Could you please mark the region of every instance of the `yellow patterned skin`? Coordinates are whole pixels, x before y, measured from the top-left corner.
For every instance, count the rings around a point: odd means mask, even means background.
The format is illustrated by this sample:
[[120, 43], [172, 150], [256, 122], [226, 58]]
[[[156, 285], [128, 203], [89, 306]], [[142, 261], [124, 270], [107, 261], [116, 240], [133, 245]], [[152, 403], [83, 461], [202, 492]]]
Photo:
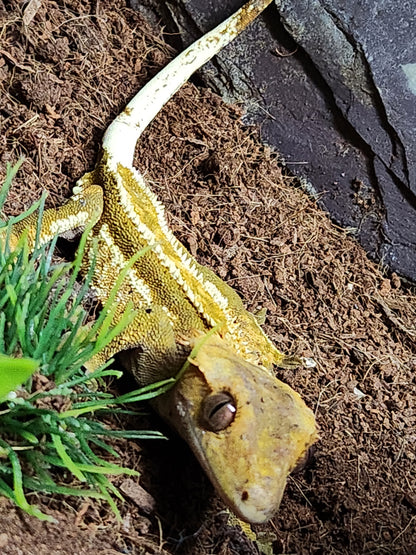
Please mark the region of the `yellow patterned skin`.
[[[44, 212], [40, 233], [40, 242], [47, 242], [57, 235], [71, 233], [92, 226], [87, 242], [82, 268], [85, 276], [93, 266], [92, 289], [103, 304], [107, 301], [120, 273], [140, 250], [148, 248], [131, 266], [117, 291], [115, 319], [119, 319], [131, 302], [136, 314], [130, 325], [88, 364], [91, 369], [117, 354], [139, 383], [145, 385], [176, 374], [197, 342], [199, 347], [187, 370], [171, 390], [154, 401], [155, 407], [189, 444], [223, 499], [237, 515], [248, 522], [259, 523], [268, 520], [278, 509], [288, 475], [317, 437], [314, 415], [295, 391], [275, 378], [272, 369], [273, 365], [290, 367], [299, 364], [299, 359], [283, 355], [265, 335], [254, 316], [246, 311], [238, 294], [210, 270], [198, 264], [168, 228], [163, 207], [132, 163], [135, 141], [156, 112], [155, 99], [164, 91], [159, 102], [163, 105], [196, 68], [219, 50], [272, 0], [251, 0], [244, 8], [181, 54], [142, 90], [107, 129], [97, 167], [78, 181], [71, 198], [65, 206]], [[33, 246], [38, 218], [36, 212], [13, 227], [11, 239], [13, 245], [25, 230], [29, 243]], [[213, 399], [218, 405], [210, 406]]]
[[[101, 215], [89, 238], [90, 243], [98, 241], [96, 266], [92, 281], [92, 285], [100, 301], [105, 302], [126, 262], [144, 247], [152, 247], [145, 255], [139, 258], [128, 272], [117, 294], [118, 314], [122, 315], [128, 302], [132, 301], [138, 312], [136, 319], [123, 334], [116, 338], [109, 348], [97, 357], [96, 364], [106, 360], [114, 353], [139, 345], [147, 352], [164, 342], [167, 349], [175, 348], [177, 336], [189, 336], [192, 330], [208, 331], [212, 327], [221, 324], [219, 335], [245, 360], [262, 367], [271, 368], [273, 364], [280, 366], [297, 366], [300, 359], [283, 355], [265, 335], [254, 316], [245, 310], [241, 299], [237, 293], [209, 269], [199, 264], [173, 235], [167, 224], [163, 207], [136, 170], [111, 162], [109, 155], [104, 155], [94, 171], [84, 176], [77, 186], [86, 191], [95, 190], [96, 183], [101, 183], [104, 201]], [[147, 383], [161, 376], [161, 367], [165, 358], [164, 354], [154, 370], [148, 364], [140, 372], [140, 383]], [[92, 249], [85, 256], [84, 269], [86, 273], [95, 255]], [[153, 330], [148, 344], [143, 345], [143, 330]], [[163, 333], [153, 329], [158, 325], [163, 327]], [[180, 357], [174, 367], [178, 367], [184, 360]], [[172, 376], [172, 367], [165, 371]], [[151, 346], [153, 337], [157, 344]]]

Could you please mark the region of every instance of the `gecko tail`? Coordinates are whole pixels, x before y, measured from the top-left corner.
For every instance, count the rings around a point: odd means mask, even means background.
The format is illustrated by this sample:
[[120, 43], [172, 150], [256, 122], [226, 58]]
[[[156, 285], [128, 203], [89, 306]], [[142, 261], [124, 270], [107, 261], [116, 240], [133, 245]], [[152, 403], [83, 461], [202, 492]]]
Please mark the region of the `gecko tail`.
[[113, 159], [126, 167], [132, 167], [136, 143], [145, 129], [179, 88], [188, 80], [193, 73], [201, 67], [229, 43], [269, 5], [272, 0], [250, 0], [244, 6], [215, 28], [196, 41], [174, 59], [134, 96], [120, 115], [110, 124], [103, 138], [103, 148]]

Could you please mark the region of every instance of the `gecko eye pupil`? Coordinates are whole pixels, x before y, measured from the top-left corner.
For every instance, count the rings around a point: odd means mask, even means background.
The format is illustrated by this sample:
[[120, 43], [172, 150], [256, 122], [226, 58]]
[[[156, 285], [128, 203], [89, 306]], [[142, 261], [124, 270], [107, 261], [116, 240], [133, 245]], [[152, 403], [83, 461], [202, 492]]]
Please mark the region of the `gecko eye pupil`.
[[234, 420], [236, 412], [236, 405], [232, 396], [226, 392], [224, 392], [208, 395], [203, 401], [201, 415], [202, 425], [209, 431], [218, 432], [228, 427]]

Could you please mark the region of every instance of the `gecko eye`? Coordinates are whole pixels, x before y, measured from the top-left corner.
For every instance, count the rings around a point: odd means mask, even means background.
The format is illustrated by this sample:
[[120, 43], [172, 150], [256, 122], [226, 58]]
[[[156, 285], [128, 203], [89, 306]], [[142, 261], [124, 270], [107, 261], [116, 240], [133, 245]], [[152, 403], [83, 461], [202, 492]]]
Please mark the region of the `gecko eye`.
[[234, 420], [236, 412], [236, 405], [232, 396], [226, 392], [222, 392], [207, 396], [202, 402], [201, 417], [202, 424], [208, 431], [218, 432], [228, 427]]

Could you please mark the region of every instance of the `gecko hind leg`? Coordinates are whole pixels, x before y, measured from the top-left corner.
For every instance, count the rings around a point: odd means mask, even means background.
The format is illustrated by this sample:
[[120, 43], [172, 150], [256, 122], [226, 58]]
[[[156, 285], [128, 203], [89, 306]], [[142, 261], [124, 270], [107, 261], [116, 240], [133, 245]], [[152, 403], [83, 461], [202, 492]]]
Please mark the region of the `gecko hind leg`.
[[[93, 184], [83, 189], [77, 188], [76, 192], [64, 205], [57, 208], [43, 210], [38, 237], [38, 247], [49, 242], [58, 235], [68, 237], [73, 236], [75, 231], [80, 233], [89, 225], [95, 225], [100, 218], [103, 210], [103, 191], [101, 186]], [[37, 210], [13, 225], [10, 233], [9, 244], [11, 248], [15, 247], [23, 233], [27, 233], [27, 239], [30, 250], [34, 249], [39, 223], [39, 210]], [[6, 228], [0, 231], [0, 239], [6, 237]]]

